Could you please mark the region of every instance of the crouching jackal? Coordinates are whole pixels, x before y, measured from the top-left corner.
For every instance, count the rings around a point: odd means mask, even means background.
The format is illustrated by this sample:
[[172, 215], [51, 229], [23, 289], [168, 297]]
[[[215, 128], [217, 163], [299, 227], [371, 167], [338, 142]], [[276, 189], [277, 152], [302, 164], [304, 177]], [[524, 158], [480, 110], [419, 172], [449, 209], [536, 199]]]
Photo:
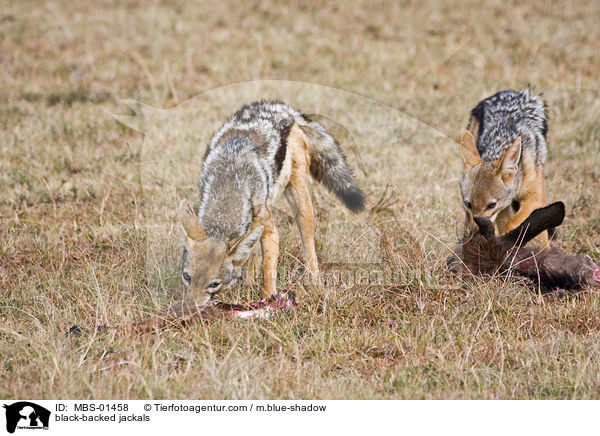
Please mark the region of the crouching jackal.
[[[480, 102], [471, 112], [470, 122], [461, 139], [461, 153], [464, 165], [464, 173], [460, 185], [466, 217], [465, 230], [474, 226], [473, 216], [481, 216], [489, 218], [495, 225], [497, 232], [502, 235], [516, 228], [536, 209], [546, 205], [546, 194], [543, 177], [543, 167], [547, 153], [546, 135], [547, 125], [544, 103], [539, 96], [531, 96], [528, 89], [522, 92], [502, 91]], [[545, 231], [540, 237], [541, 246], [547, 245], [549, 235]]]
[[313, 208], [308, 187], [309, 174], [337, 196], [350, 211], [357, 213], [364, 209], [365, 199], [363, 192], [357, 185], [336, 140], [319, 124], [284, 103], [260, 101], [242, 107], [220, 129], [212, 138], [205, 156], [200, 181], [201, 200], [197, 215], [187, 200], [182, 200], [179, 211], [181, 223], [186, 235], [182, 266], [182, 276], [187, 298], [192, 298], [200, 305], [209, 302], [216, 293], [230, 288], [240, 279], [243, 266], [259, 240], [262, 250], [263, 297], [268, 297], [276, 291], [276, 269], [279, 252], [279, 237], [271, 210], [273, 203], [283, 192], [295, 214], [311, 279], [318, 281], [319, 268], [315, 251]]

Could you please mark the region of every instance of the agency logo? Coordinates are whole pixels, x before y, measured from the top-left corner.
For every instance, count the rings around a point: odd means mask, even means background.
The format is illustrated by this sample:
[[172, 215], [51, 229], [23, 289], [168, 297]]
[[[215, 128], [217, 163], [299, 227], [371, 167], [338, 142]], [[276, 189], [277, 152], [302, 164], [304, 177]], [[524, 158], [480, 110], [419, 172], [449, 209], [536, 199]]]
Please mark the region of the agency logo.
[[31, 402], [22, 401], [7, 405], [2, 405], [6, 410], [6, 428], [9, 433], [14, 433], [16, 429], [48, 429], [51, 412], [43, 407]]

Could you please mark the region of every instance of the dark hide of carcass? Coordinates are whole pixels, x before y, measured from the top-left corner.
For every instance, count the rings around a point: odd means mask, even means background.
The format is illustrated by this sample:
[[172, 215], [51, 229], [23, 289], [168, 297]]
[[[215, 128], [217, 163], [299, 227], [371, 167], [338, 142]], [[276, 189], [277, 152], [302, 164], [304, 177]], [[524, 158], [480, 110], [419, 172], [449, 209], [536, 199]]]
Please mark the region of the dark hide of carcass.
[[560, 291], [575, 292], [587, 287], [600, 286], [600, 269], [592, 260], [585, 256], [569, 254], [555, 247], [534, 250], [526, 247], [527, 243], [543, 231], [559, 226], [563, 221], [565, 214], [565, 205], [559, 201], [546, 207], [535, 210], [519, 227], [502, 236], [496, 236], [494, 225], [488, 218], [476, 216], [474, 220], [478, 227], [463, 239], [456, 250], [457, 256], [453, 256], [447, 264], [453, 272], [478, 276], [492, 276], [510, 273], [529, 279], [535, 286], [541, 293]]

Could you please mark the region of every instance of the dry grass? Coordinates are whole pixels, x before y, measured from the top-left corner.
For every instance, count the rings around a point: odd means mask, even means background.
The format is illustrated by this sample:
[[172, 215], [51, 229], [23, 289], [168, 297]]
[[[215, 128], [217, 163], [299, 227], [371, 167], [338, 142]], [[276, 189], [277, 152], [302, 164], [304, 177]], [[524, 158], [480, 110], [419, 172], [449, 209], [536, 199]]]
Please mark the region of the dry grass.
[[[444, 260], [456, 238], [461, 219], [457, 183], [461, 167], [455, 142], [473, 105], [498, 89], [531, 87], [544, 94], [550, 113], [550, 151], [546, 172], [549, 200], [565, 200], [569, 216], [559, 232], [558, 244], [600, 260], [600, 209], [597, 184], [600, 177], [599, 74], [600, 7], [597, 2], [463, 2], [452, 5], [435, 2], [358, 2], [336, 6], [315, 0], [294, 8], [276, 2], [214, 3], [106, 1], [83, 4], [13, 2], [0, 6], [0, 300], [0, 398], [597, 398], [600, 391], [600, 299], [595, 291], [570, 299], [542, 299], [517, 283], [458, 284], [444, 273]], [[320, 186], [313, 189], [318, 216], [318, 253], [322, 263], [377, 262], [367, 267], [384, 282], [358, 282], [345, 274], [355, 266], [345, 266], [340, 279], [317, 292], [307, 289], [293, 272], [303, 269], [299, 240], [284, 205], [278, 215], [282, 238], [279, 287], [294, 289], [300, 302], [296, 312], [268, 321], [224, 321], [135, 338], [102, 332], [68, 340], [61, 337], [70, 324], [124, 323], [163, 308], [178, 289], [178, 232], [173, 211], [177, 196], [188, 195], [197, 179], [202, 150], [209, 135], [237, 104], [258, 92], [243, 85], [213, 93], [211, 99], [182, 103], [206, 90], [255, 79], [279, 79], [322, 84], [373, 98], [396, 109], [387, 108], [351, 95], [285, 83], [264, 85], [265, 95], [282, 97], [306, 111], [324, 115], [348, 148], [357, 145], [352, 161], [374, 207], [389, 183], [394, 201], [378, 205], [373, 212], [353, 219]], [[144, 136], [116, 122], [106, 112], [130, 114], [117, 100], [131, 97], [156, 107], [173, 108], [166, 123], [146, 123], [151, 132]], [[143, 167], [154, 147], [171, 152], [155, 173]], [[257, 296], [245, 288], [225, 297], [234, 301]], [[162, 225], [161, 232], [147, 231], [147, 223]]]

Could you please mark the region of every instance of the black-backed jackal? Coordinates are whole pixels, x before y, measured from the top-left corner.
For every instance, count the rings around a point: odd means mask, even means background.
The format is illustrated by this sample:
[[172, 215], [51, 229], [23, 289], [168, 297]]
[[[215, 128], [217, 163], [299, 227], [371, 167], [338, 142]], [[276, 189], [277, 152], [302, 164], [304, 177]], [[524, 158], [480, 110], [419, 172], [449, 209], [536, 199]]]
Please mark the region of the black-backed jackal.
[[[460, 185], [466, 217], [465, 230], [473, 226], [473, 216], [483, 216], [492, 220], [500, 236], [516, 228], [536, 209], [546, 205], [546, 194], [543, 176], [543, 167], [547, 153], [546, 135], [547, 125], [544, 103], [539, 96], [531, 96], [528, 90], [520, 92], [510, 91], [502, 91], [482, 101], [472, 110], [469, 124], [461, 139], [461, 154], [464, 165], [464, 173]], [[544, 231], [540, 237], [540, 242], [543, 247], [547, 245], [548, 233]]]
[[180, 207], [180, 220], [186, 236], [182, 267], [182, 276], [187, 296], [200, 305], [208, 303], [216, 293], [228, 289], [240, 279], [243, 267], [259, 240], [262, 250], [263, 297], [268, 297], [276, 291], [276, 269], [279, 252], [279, 235], [275, 226], [271, 208], [276, 199], [284, 194], [295, 214], [311, 279], [317, 282], [319, 273], [314, 237], [314, 213], [308, 186], [309, 175], [319, 181], [342, 201], [348, 209], [356, 213], [364, 209], [365, 197], [355, 180], [335, 139], [319, 124], [284, 103], [261, 101], [241, 107], [212, 138], [204, 159], [200, 182], [201, 203], [196, 214], [187, 200], [182, 200]]

